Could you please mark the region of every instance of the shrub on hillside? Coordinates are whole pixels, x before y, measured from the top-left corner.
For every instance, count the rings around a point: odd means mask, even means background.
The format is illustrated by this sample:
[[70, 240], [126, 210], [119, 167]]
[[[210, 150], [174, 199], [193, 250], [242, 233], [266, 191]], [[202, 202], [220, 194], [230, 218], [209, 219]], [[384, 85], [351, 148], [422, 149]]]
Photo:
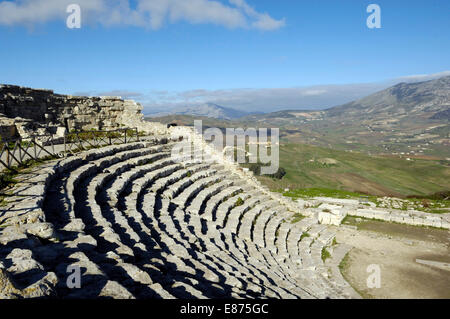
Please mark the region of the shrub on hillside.
[[[281, 179], [286, 175], [286, 171], [283, 167], [279, 167], [276, 173], [272, 174], [268, 174], [264, 175], [275, 179]], [[261, 170], [262, 164], [260, 163], [254, 163], [249, 165], [249, 170], [252, 171], [255, 176], [260, 176], [261, 174]]]

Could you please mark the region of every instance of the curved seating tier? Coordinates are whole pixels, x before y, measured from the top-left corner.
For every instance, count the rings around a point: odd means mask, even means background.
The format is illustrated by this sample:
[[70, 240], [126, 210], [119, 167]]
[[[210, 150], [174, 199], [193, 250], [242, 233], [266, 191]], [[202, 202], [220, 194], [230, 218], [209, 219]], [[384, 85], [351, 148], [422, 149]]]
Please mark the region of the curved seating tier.
[[[327, 298], [359, 297], [339, 274], [338, 265], [350, 248], [344, 245], [333, 245], [334, 233], [311, 216], [295, 223], [290, 222], [294, 212], [247, 181], [229, 166], [211, 162], [195, 163], [181, 162], [170, 157], [174, 141], [163, 144], [154, 142], [119, 145], [89, 151], [67, 159], [49, 162], [24, 176], [15, 189], [15, 194], [0, 215], [0, 223], [7, 226], [0, 229], [0, 270], [4, 269], [17, 289], [15, 296], [54, 296], [70, 298], [95, 298], [100, 297], [131, 298]], [[81, 268], [81, 289], [70, 289], [67, 285], [69, 265]], [[322, 250], [328, 246], [333, 258], [325, 262], [321, 259]], [[28, 292], [36, 287], [34, 295]]]

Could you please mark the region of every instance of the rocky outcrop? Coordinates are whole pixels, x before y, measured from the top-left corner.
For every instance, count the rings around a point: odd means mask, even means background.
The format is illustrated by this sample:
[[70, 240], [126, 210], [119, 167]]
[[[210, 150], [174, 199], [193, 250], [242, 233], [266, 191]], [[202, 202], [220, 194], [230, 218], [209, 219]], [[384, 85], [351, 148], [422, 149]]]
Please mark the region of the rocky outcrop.
[[52, 90], [34, 89], [11, 85], [0, 85], [0, 133], [3, 140], [18, 137], [26, 138], [32, 134], [63, 134], [64, 130], [110, 130], [122, 127], [137, 127], [142, 130], [147, 131], [155, 127], [143, 121], [142, 106], [134, 101], [130, 100], [124, 100], [119, 97], [89, 97], [55, 94]]

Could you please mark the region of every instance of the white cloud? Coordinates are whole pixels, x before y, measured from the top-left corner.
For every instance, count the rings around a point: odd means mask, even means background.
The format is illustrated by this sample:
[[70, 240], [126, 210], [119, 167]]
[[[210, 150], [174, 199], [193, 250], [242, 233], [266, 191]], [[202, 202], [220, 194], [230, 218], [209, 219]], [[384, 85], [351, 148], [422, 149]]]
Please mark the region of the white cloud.
[[280, 20], [276, 20], [271, 17], [266, 13], [258, 13], [254, 8], [250, 6], [243, 0], [229, 0], [229, 2], [237, 7], [242, 9], [247, 15], [255, 19], [252, 23], [252, 26], [255, 28], [265, 30], [271, 30], [278, 29], [285, 26], [285, 20], [284, 18]]
[[260, 13], [250, 6], [243, 0], [229, 0], [229, 4], [214, 0], [136, 0], [136, 7], [132, 7], [129, 0], [18, 0], [14, 2], [6, 1], [0, 1], [0, 25], [6, 25], [10, 26], [19, 25], [33, 26], [35, 24], [58, 20], [64, 21], [67, 17], [66, 6], [72, 3], [77, 3], [81, 6], [83, 23], [100, 24], [107, 26], [122, 25], [129, 25], [157, 30], [167, 23], [174, 23], [182, 21], [194, 24], [213, 24], [231, 28], [250, 28], [264, 30], [274, 30], [285, 26], [285, 19], [276, 20], [266, 13]]
[[142, 94], [143, 93], [126, 90], [112, 90], [110, 91], [104, 91], [100, 92], [92, 91], [83, 91], [73, 92], [74, 97], [75, 96], [113, 96], [120, 97], [124, 99], [136, 99], [141, 97], [144, 95]]
[[303, 91], [300, 93], [304, 96], [313, 96], [322, 95], [328, 92], [324, 89], [308, 89]]
[[113, 91], [101, 92], [96, 95], [103, 96], [119, 96], [123, 98], [124, 99], [129, 99], [138, 98], [142, 96], [142, 93], [125, 90], [111, 90]]
[[68, 5], [75, 2], [81, 6], [85, 13], [100, 13], [106, 9], [104, 0], [22, 0], [18, 0], [14, 2], [6, 1], [0, 2], [0, 24], [5, 25], [15, 25], [19, 24], [28, 25], [32, 25], [38, 23], [43, 23], [58, 19], [63, 19], [67, 17], [66, 9]]
[[429, 80], [434, 79], [445, 76], [449, 76], [450, 75], [450, 71], [442, 71], [444, 72], [440, 72], [432, 74], [427, 74], [411, 75], [399, 77], [398, 80], [404, 81], [406, 82], [410, 82], [425, 81]]

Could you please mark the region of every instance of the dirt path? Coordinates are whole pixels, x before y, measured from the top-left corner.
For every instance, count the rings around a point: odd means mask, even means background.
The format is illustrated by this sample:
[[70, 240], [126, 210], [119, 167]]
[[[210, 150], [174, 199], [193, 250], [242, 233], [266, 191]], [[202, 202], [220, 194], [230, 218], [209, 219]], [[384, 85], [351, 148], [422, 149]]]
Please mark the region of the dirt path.
[[[422, 259], [450, 263], [450, 232], [443, 230], [431, 229], [372, 221], [362, 221], [356, 230], [343, 227], [336, 228], [337, 232], [336, 240], [340, 243], [346, 243], [355, 247], [349, 254], [342, 274], [360, 294], [367, 298], [450, 298], [450, 271], [416, 263], [415, 259]], [[381, 288], [367, 288], [367, 277], [372, 274], [367, 271], [367, 267], [374, 264], [379, 265], [381, 272]]]

